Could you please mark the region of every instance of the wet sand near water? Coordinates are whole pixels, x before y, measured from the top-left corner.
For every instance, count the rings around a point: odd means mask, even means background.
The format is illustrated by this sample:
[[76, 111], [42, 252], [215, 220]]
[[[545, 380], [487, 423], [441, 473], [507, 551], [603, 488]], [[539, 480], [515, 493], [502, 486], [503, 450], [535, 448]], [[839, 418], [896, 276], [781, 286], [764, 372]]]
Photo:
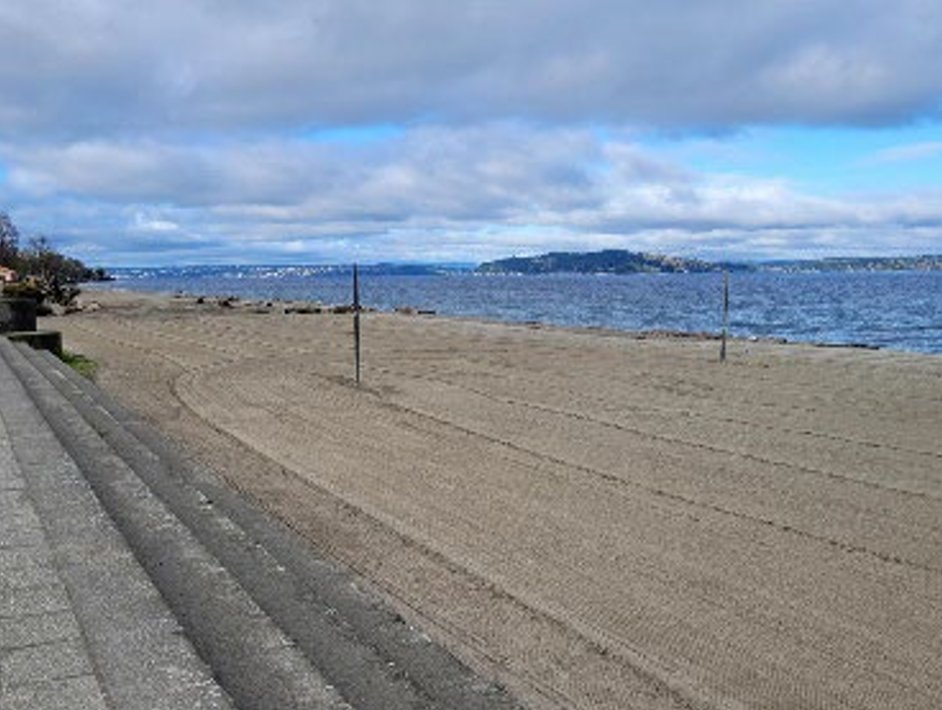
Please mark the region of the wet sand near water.
[[942, 357], [876, 351], [735, 341], [722, 365], [716, 341], [520, 326], [414, 315], [363, 314], [363, 385], [353, 385], [350, 315], [304, 314], [138, 294], [86, 292], [102, 309], [46, 320], [43, 326], [62, 330], [66, 347], [99, 361], [98, 383], [180, 443], [188, 452], [300, 532], [317, 550], [353, 568], [411, 621], [536, 708], [942, 708]]

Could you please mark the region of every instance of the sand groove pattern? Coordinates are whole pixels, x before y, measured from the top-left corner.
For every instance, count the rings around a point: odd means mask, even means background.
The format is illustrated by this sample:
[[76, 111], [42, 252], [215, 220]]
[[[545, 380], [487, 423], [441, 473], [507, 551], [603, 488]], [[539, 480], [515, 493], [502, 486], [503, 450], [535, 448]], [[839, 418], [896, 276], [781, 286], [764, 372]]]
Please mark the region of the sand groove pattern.
[[715, 344], [385, 315], [365, 317], [364, 387], [351, 385], [350, 319], [333, 316], [264, 315], [148, 301], [63, 321], [67, 342], [104, 362], [103, 382], [192, 449], [322, 548], [359, 570], [440, 638], [506, 682], [535, 708], [942, 708], [942, 362], [939, 358], [755, 343], [734, 345], [726, 367], [716, 363]]

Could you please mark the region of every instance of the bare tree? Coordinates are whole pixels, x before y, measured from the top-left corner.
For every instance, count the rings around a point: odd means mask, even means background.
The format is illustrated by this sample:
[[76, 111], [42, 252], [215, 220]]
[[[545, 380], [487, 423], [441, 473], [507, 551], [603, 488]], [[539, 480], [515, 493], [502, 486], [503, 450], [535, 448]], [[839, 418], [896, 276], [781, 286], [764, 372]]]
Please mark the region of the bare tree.
[[15, 267], [19, 254], [18, 248], [19, 236], [19, 232], [7, 213], [0, 211], [0, 265], [11, 267]]
[[48, 283], [58, 276], [57, 272], [63, 258], [51, 248], [48, 238], [43, 235], [37, 235], [29, 239], [28, 247], [21, 257], [24, 264], [29, 266], [29, 273], [38, 277]]

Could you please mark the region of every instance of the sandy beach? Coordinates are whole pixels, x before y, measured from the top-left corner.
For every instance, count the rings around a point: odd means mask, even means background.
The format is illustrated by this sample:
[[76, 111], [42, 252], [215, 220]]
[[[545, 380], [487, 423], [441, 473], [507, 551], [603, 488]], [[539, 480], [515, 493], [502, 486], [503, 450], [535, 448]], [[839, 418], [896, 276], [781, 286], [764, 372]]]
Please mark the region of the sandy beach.
[[363, 383], [352, 382], [351, 316], [298, 313], [184, 298], [88, 291], [83, 298], [101, 308], [45, 320], [43, 326], [63, 331], [65, 347], [98, 361], [97, 382], [172, 438], [191, 455], [301, 533], [318, 551], [349, 566], [411, 621], [534, 708], [852, 708], [935, 709], [942, 701], [942, 357], [852, 349], [735, 341], [721, 365], [716, 341], [501, 324], [418, 315], [364, 314]]

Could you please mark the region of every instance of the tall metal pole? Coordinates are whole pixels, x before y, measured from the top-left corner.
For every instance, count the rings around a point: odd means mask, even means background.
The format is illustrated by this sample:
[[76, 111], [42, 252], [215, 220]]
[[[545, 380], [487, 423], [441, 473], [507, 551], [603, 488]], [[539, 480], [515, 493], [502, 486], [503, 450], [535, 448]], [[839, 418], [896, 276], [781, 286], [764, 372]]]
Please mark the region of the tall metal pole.
[[723, 321], [720, 357], [721, 362], [725, 362], [727, 350], [727, 342], [729, 322], [729, 275], [728, 271], [723, 271]]
[[354, 322], [354, 339], [355, 361], [355, 375], [356, 383], [360, 384], [360, 302], [359, 295], [358, 266], [354, 262], [353, 269], [353, 300]]

